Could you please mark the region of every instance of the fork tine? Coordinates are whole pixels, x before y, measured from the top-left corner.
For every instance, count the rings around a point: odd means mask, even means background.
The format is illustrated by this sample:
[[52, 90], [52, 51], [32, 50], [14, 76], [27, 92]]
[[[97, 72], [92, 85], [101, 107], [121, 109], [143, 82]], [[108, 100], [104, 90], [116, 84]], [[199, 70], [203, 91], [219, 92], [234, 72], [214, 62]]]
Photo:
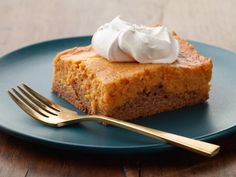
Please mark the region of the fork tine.
[[58, 111], [54, 111], [56, 110], [49, 107], [40, 101], [36, 98], [32, 96], [32, 95], [27, 92], [22, 88], [19, 86], [16, 87], [23, 93], [21, 94], [23, 94], [31, 101], [45, 111], [51, 114], [56, 115], [58, 114]]
[[25, 104], [24, 102], [19, 99], [12, 93], [8, 90], [8, 93], [9, 95], [16, 104], [26, 113], [30, 116], [36, 119], [44, 122], [43, 117], [43, 116], [34, 110], [30, 107]]
[[23, 87], [32, 95], [42, 102], [49, 107], [55, 110], [56, 111], [60, 111], [58, 107], [60, 107], [59, 105], [46, 98], [32, 89], [28, 86], [26, 84], [22, 83]]
[[45, 117], [49, 117], [49, 115], [45, 114], [45, 112], [41, 109], [40, 108], [35, 106], [31, 103], [19, 93], [16, 89], [12, 88], [13, 92], [19, 97], [17, 98], [20, 98], [22, 102], [23, 102], [29, 107], [38, 113]]

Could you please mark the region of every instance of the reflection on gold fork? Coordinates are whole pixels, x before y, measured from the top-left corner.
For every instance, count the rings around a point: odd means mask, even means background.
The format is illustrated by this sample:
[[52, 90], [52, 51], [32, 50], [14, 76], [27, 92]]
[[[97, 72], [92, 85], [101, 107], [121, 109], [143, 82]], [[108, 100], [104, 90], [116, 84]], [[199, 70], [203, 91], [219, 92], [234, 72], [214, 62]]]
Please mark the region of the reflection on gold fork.
[[35, 119], [45, 124], [52, 126], [61, 127], [81, 121], [92, 120], [120, 127], [147, 136], [164, 141], [168, 143], [206, 156], [211, 157], [215, 155], [219, 152], [220, 146], [213, 144], [185, 137], [146, 127], [132, 123], [120, 120], [115, 119], [110, 117], [99, 115], [80, 115], [76, 112], [68, 109], [59, 105], [44, 97], [35, 91], [25, 84], [22, 84], [22, 86], [17, 86], [18, 90], [13, 88], [12, 91], [8, 91], [9, 95], [18, 106], [25, 112]]

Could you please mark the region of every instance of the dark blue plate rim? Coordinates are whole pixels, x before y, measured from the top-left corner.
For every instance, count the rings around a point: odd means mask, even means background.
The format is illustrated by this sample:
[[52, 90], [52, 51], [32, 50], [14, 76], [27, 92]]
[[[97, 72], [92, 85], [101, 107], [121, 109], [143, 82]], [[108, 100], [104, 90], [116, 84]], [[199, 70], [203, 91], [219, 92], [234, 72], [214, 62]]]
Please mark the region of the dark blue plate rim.
[[[101, 152], [107, 152], [108, 149], [112, 150], [116, 150], [114, 151], [109, 151], [113, 153], [126, 152], [133, 153], [149, 151], [158, 151], [163, 150], [172, 149], [175, 147], [174, 146], [167, 144], [159, 144], [155, 145], [155, 144], [150, 145], [120, 146], [105, 146], [91, 145], [87, 145], [76, 143], [71, 143], [44, 138], [37, 136], [30, 135], [4, 126], [0, 124], [0, 129], [5, 132], [16, 137], [27, 140], [31, 142], [47, 145], [59, 148], [59, 149], [74, 150], [84, 150], [88, 152], [92, 151], [100, 153]], [[27, 48], [46, 44], [46, 43], [55, 42], [59, 41], [64, 40], [87, 38], [91, 38], [91, 35], [85, 35], [83, 36], [79, 36], [60, 38], [43, 41], [27, 45], [16, 49], [12, 51], [1, 56], [0, 55], [0, 60], [5, 58], [11, 55]], [[226, 136], [236, 132], [236, 127], [235, 125], [212, 133], [196, 137], [192, 137], [195, 139], [207, 141], [212, 141]], [[202, 45], [206, 45], [206, 46], [227, 52], [232, 53], [230, 54], [236, 55], [236, 53], [227, 49], [226, 49], [212, 45], [192, 40], [187, 40], [191, 43], [194, 43]]]

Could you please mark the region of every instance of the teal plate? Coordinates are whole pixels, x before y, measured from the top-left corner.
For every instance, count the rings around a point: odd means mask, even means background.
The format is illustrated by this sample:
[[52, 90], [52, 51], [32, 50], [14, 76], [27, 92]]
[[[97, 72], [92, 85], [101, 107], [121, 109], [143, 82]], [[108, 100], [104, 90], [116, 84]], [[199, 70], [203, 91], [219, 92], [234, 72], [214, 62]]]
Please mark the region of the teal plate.
[[[163, 142], [127, 131], [113, 126], [103, 126], [95, 122], [85, 122], [63, 128], [55, 128], [44, 125], [32, 119], [16, 106], [14, 102], [9, 98], [6, 92], [9, 89], [18, 85], [23, 82], [26, 83], [47, 97], [60, 104], [76, 111], [81, 112], [51, 92], [52, 70], [52, 60], [56, 53], [62, 50], [76, 46], [86, 45], [90, 43], [91, 36], [78, 37], [61, 39], [44, 42], [28, 46], [20, 49], [1, 57], [0, 62], [0, 126], [3, 131], [31, 142], [42, 144], [67, 150], [75, 150], [85, 152], [107, 153], [118, 154], [155, 152], [168, 149], [174, 147]], [[211, 93], [208, 102], [170, 112], [163, 113], [149, 117], [139, 119], [132, 122], [149, 127], [166, 131], [193, 138], [209, 141], [213, 139], [226, 136], [228, 133], [236, 133], [236, 54], [227, 50], [197, 42], [189, 41], [204, 55], [213, 58], [214, 67]]]

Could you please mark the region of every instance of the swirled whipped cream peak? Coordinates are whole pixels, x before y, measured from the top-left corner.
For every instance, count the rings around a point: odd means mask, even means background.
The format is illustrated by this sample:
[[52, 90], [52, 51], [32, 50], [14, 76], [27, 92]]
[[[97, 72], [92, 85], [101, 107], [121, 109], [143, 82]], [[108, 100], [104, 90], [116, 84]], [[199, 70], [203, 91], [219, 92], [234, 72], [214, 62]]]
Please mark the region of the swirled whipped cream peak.
[[179, 44], [177, 40], [168, 32], [167, 28], [163, 26], [151, 27], [144, 26], [140, 25], [132, 24], [128, 22], [121, 20], [119, 16], [118, 16], [109, 23], [107, 23], [99, 27], [97, 31], [94, 34], [92, 40], [92, 47], [94, 48], [95, 52], [108, 60], [112, 62], [132, 62], [136, 61], [140, 63], [172, 63], [176, 60], [179, 53]]

